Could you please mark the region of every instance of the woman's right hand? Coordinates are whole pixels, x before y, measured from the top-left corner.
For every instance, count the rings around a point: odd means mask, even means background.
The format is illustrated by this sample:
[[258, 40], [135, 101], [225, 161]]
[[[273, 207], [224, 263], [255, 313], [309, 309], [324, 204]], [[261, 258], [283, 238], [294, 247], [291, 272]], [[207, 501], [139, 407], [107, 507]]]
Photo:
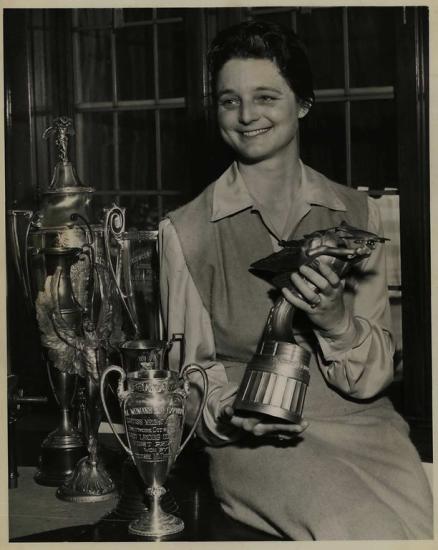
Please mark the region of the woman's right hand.
[[236, 414], [232, 406], [227, 405], [222, 409], [221, 422], [227, 422], [233, 426], [257, 437], [276, 437], [280, 440], [290, 440], [294, 439], [302, 433], [308, 426], [308, 422], [304, 420], [297, 424], [293, 423], [275, 423], [274, 419], [271, 421], [262, 419], [262, 417], [252, 416], [241, 416]]

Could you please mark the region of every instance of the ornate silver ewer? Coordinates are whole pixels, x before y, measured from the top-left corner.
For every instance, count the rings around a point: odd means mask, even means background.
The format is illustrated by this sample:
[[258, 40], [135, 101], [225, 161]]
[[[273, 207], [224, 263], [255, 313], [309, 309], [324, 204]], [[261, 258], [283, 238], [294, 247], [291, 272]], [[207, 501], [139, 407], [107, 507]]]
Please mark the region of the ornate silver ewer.
[[[164, 486], [170, 469], [194, 432], [201, 417], [208, 393], [208, 381], [205, 371], [199, 365], [186, 365], [179, 373], [161, 369], [143, 369], [126, 373], [124, 369], [117, 366], [110, 366], [104, 371], [101, 381], [101, 397], [108, 420], [115, 435], [127, 453], [131, 456], [146, 487], [146, 495], [150, 503], [140, 516], [129, 524], [129, 532], [134, 535], [156, 539], [179, 532], [184, 528], [183, 520], [162, 510], [159, 499], [167, 492]], [[120, 377], [117, 391], [122, 411], [128, 446], [123, 442], [114, 427], [106, 406], [104, 392], [106, 376], [113, 371], [119, 372]], [[185, 404], [189, 394], [190, 386], [187, 375], [195, 371], [199, 372], [203, 378], [204, 386], [204, 394], [194, 424], [183, 443], [181, 445], [185, 413]], [[127, 388], [123, 385], [126, 380]]]
[[[237, 410], [246, 414], [255, 413], [272, 417], [289, 422], [299, 423], [302, 417], [306, 392], [310, 378], [309, 366], [310, 352], [297, 344], [293, 332], [292, 325], [295, 309], [284, 297], [280, 296], [270, 310], [262, 339], [255, 355], [247, 366], [233, 406]], [[269, 278], [277, 288], [287, 287], [298, 296], [303, 299], [295, 288], [291, 287], [290, 274], [298, 270], [301, 265], [308, 265], [318, 271], [318, 262], [326, 262], [341, 278], [345, 278], [353, 265], [371, 254], [377, 243], [387, 240], [372, 233], [349, 226], [343, 222], [339, 227], [314, 232], [300, 240], [282, 241], [283, 249], [252, 264], [251, 268]]]

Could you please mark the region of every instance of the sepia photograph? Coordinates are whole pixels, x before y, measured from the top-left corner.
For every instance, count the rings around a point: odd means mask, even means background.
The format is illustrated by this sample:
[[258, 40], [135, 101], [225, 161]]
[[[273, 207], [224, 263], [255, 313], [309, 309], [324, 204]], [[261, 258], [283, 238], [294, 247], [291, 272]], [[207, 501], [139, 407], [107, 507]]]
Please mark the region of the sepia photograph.
[[206, 0], [191, 7], [172, 2], [151, 5], [19, 7], [2, 8], [3, 56], [5, 342], [7, 423], [6, 543], [48, 543], [215, 542], [346, 541], [434, 541], [431, 226], [430, 67], [431, 6], [377, 5], [281, 2], [209, 4]]

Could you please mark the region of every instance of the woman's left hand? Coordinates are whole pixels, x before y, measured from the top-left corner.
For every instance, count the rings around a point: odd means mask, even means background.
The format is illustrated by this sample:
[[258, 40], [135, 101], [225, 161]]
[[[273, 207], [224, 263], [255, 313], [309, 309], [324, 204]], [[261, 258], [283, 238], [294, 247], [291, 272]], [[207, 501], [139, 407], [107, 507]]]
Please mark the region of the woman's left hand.
[[301, 266], [298, 272], [294, 272], [291, 276], [292, 283], [304, 299], [300, 298], [286, 288], [282, 289], [283, 295], [292, 305], [305, 312], [313, 323], [322, 330], [340, 333], [347, 329], [351, 321], [352, 314], [345, 306], [343, 293], [344, 289], [344, 283], [325, 261], [323, 255], [318, 261], [318, 272], [308, 266]]
[[308, 426], [308, 422], [302, 419], [299, 423], [291, 423], [280, 422], [276, 423], [274, 418], [271, 419], [260, 416], [240, 416], [231, 405], [226, 405], [222, 411], [221, 420], [227, 422], [236, 428], [240, 429], [242, 433], [247, 433], [257, 437], [275, 437], [281, 440], [295, 440]]

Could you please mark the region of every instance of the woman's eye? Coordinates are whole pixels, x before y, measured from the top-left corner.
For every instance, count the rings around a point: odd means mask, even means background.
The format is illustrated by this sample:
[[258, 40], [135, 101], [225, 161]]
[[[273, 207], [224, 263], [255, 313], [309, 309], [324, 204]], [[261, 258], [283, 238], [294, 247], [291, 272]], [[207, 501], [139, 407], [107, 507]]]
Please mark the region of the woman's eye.
[[235, 97], [230, 97], [232, 98], [224, 98], [219, 101], [219, 104], [224, 107], [227, 108], [232, 108], [239, 105], [241, 103], [240, 102], [239, 98]]
[[269, 103], [274, 102], [277, 98], [273, 96], [266, 95], [262, 95], [257, 98], [258, 101], [262, 103]]

